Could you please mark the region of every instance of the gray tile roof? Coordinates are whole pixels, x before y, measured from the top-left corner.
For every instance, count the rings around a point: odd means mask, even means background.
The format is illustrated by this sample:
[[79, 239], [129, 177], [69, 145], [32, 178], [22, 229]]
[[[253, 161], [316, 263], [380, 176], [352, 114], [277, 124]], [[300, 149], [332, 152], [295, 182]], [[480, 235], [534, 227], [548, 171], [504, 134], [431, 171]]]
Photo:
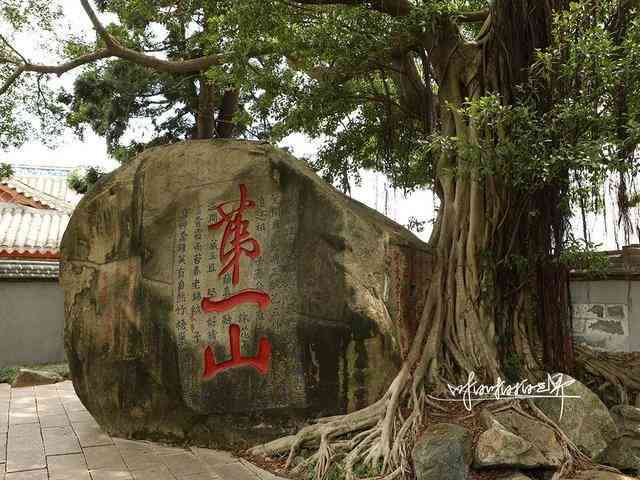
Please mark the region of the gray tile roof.
[[61, 239], [70, 218], [71, 212], [63, 212], [52, 210], [37, 209], [9, 203], [0, 203], [0, 252], [20, 254], [28, 253], [51, 254], [58, 254]]
[[[74, 204], [65, 200], [69, 194], [66, 185], [66, 179], [62, 179], [54, 177], [14, 177], [2, 180], [0, 183], [5, 185], [21, 194], [50, 208], [64, 212], [73, 212]], [[44, 187], [45, 190], [39, 189], [38, 186]], [[67, 190], [63, 190], [63, 185]]]
[[27, 278], [32, 279], [47, 279], [49, 278], [54, 279], [59, 277], [59, 261], [38, 261], [16, 260], [0, 260], [0, 278], [7, 279], [23, 279]]

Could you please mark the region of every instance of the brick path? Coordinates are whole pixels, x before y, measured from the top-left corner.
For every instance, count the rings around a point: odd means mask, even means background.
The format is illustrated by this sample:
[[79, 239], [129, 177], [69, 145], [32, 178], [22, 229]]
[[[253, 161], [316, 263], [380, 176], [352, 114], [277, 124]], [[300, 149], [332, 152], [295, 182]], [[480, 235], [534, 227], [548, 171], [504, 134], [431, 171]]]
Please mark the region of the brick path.
[[155, 443], [112, 438], [103, 432], [76, 396], [71, 381], [53, 385], [12, 389], [8, 384], [0, 384], [0, 480], [212, 480], [277, 480], [278, 478], [244, 460], [235, 458], [226, 452], [196, 448], [186, 449], [170, 447]]

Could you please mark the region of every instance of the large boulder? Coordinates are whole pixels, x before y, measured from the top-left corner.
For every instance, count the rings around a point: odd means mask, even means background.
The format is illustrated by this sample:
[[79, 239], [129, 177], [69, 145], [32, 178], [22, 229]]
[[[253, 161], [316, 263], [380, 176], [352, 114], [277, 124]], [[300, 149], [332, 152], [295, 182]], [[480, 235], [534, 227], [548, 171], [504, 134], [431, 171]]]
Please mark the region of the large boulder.
[[567, 375], [563, 375], [562, 383], [566, 385], [561, 393], [565, 396], [575, 398], [540, 398], [535, 400], [536, 405], [552, 420], [556, 423], [574, 444], [584, 453], [592, 459], [596, 458], [618, 434], [616, 425], [607, 408], [597, 395], [583, 384]]
[[548, 466], [558, 467], [562, 465], [565, 455], [562, 447], [558, 441], [554, 432], [551, 428], [541, 422], [512, 410], [506, 410], [495, 413], [495, 418], [497, 422], [509, 431], [533, 444], [542, 454], [546, 458]]
[[402, 351], [407, 349], [421, 305], [421, 287], [428, 279], [431, 255], [426, 245], [401, 226], [333, 189], [302, 162], [264, 143], [240, 141], [193, 141], [148, 150], [100, 181], [78, 205], [63, 237], [61, 279], [65, 292], [65, 347], [76, 392], [92, 414], [111, 433], [128, 436], [159, 438], [211, 445], [244, 445], [276, 436], [309, 417], [355, 410], [377, 400], [397, 371]]
[[455, 424], [438, 423], [428, 427], [416, 441], [412, 453], [414, 469], [417, 480], [465, 480], [469, 479], [470, 465], [473, 457], [472, 448], [472, 434], [463, 427]]
[[528, 469], [537, 468], [548, 468], [553, 466], [537, 447], [527, 440], [510, 432], [496, 422], [493, 426], [480, 435], [475, 448], [473, 466], [477, 468], [496, 468], [503, 467]]

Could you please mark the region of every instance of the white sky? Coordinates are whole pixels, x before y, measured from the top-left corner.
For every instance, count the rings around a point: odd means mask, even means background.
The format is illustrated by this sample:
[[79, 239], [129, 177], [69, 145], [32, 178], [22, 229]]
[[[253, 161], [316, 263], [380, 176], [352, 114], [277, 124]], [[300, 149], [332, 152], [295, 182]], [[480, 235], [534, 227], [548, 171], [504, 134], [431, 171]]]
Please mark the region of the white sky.
[[[106, 171], [116, 168], [118, 163], [108, 157], [104, 140], [89, 131], [82, 142], [70, 132], [62, 137], [55, 148], [51, 149], [39, 143], [29, 143], [18, 149], [7, 152], [0, 152], [0, 162], [19, 164], [65, 166], [99, 166]], [[427, 191], [417, 191], [405, 197], [400, 191], [394, 191], [382, 175], [363, 171], [361, 186], [352, 186], [352, 196], [403, 225], [407, 225], [409, 217], [413, 217], [421, 221], [426, 221], [425, 230], [417, 235], [425, 240], [428, 239], [434, 214], [432, 193]], [[78, 1], [64, 0], [65, 24], [59, 29], [58, 33], [62, 38], [70, 33], [90, 38], [94, 35], [89, 22]], [[616, 221], [613, 203], [609, 202], [606, 225], [602, 218], [591, 217], [587, 220], [592, 242], [603, 243], [605, 249], [618, 248], [614, 232]], [[17, 46], [32, 62], [51, 63], [52, 54], [46, 47], [54, 43], [34, 32], [13, 38]], [[279, 145], [290, 147], [294, 155], [312, 157], [317, 150], [318, 145], [301, 135], [292, 135]], [[69, 89], [77, 73], [71, 71], [55, 82]], [[144, 127], [137, 127], [130, 135], [139, 138], [147, 136]], [[576, 237], [582, 237], [581, 219], [575, 219], [574, 224]], [[0, 25], [0, 30], [4, 35], [10, 33]], [[631, 242], [638, 241], [637, 237], [632, 237]]]

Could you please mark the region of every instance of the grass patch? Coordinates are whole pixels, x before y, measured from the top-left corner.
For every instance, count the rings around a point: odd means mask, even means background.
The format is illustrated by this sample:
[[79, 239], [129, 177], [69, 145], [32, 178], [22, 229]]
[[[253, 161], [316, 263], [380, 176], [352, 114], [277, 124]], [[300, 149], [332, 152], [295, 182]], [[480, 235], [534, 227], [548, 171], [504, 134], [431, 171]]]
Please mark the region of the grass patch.
[[20, 368], [26, 368], [38, 371], [48, 371], [56, 373], [65, 379], [69, 379], [70, 376], [68, 364], [64, 363], [59, 363], [57, 364], [27, 365], [4, 367], [0, 368], [0, 383], [7, 383], [12, 384]]

